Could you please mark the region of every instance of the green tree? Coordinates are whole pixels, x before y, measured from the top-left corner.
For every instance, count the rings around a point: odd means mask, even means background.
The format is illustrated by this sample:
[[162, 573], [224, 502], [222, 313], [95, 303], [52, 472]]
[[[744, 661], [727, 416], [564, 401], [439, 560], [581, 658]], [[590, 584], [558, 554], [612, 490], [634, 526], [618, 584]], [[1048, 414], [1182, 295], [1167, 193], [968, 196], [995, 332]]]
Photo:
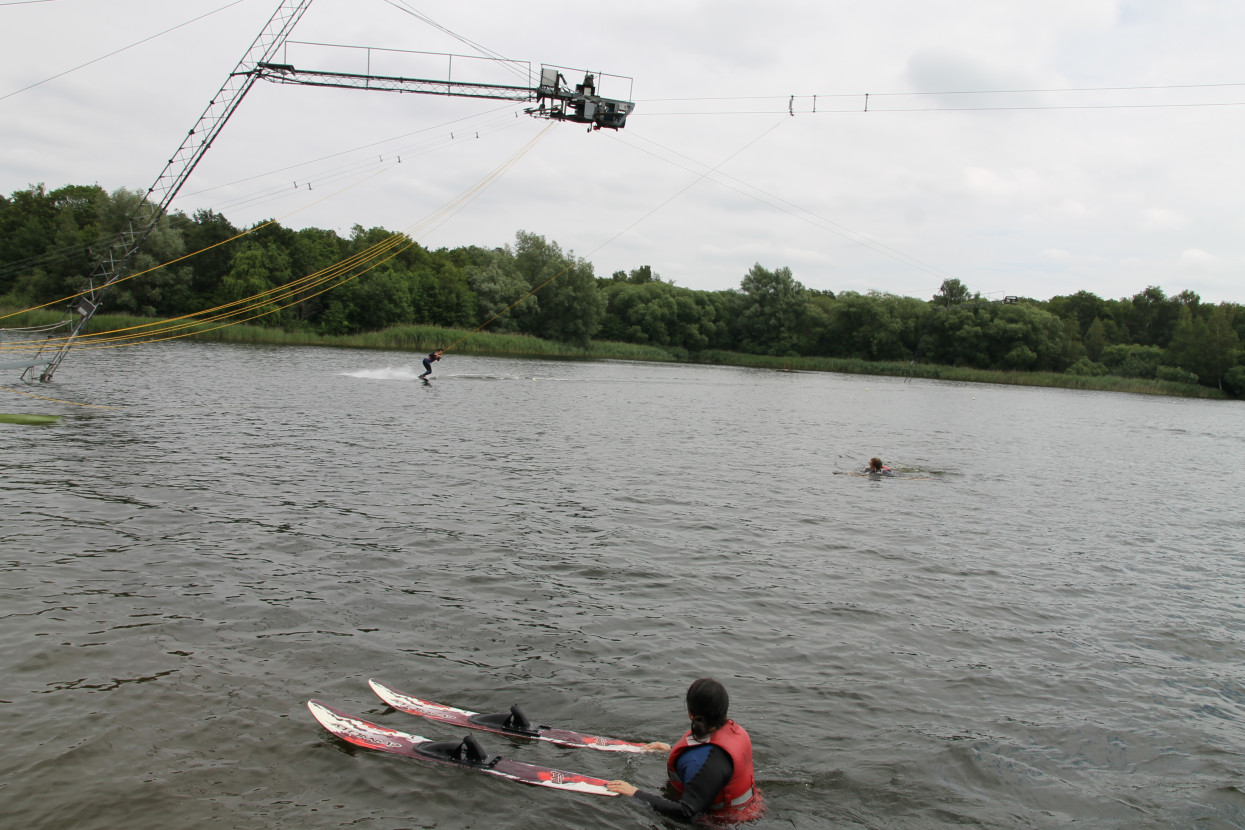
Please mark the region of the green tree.
[[645, 284], [653, 282], [662, 282], [660, 275], [656, 274], [649, 265], [644, 265], [632, 270], [628, 273], [620, 270], [613, 273], [610, 280], [617, 282], [624, 282], [632, 284]]
[[1181, 303], [1173, 298], [1167, 298], [1164, 291], [1158, 286], [1150, 286], [1133, 297], [1130, 306], [1126, 309], [1125, 320], [1134, 342], [1138, 344], [1166, 347], [1172, 336], [1179, 318]]
[[1069, 318], [1060, 318], [1062, 330], [1061, 352], [1060, 359], [1060, 368], [1070, 366], [1086, 354], [1086, 348], [1080, 335], [1081, 329], [1078, 316], [1074, 311]]
[[677, 309], [677, 329], [672, 338], [672, 345], [681, 347], [694, 352], [703, 350], [711, 346], [724, 328], [717, 318], [717, 311], [705, 293], [676, 287], [675, 298]]
[[1224, 390], [1237, 397], [1245, 397], [1245, 366], [1238, 365], [1226, 371], [1223, 381], [1223, 386]]
[[103, 249], [111, 239], [115, 229], [101, 226], [101, 205], [110, 198], [101, 187], [69, 185], [50, 192], [41, 184], [13, 193], [11, 199], [0, 198], [0, 296], [8, 295], [19, 304], [39, 304], [77, 293], [85, 284], [97, 261], [93, 248]]
[[286, 323], [298, 325], [310, 325], [320, 318], [330, 302], [333, 294], [330, 288], [336, 281], [335, 275], [338, 265], [347, 255], [347, 242], [334, 231], [315, 228], [305, 228], [296, 233], [288, 250], [291, 272], [296, 282], [315, 276], [297, 287], [292, 300], [294, 304], [286, 314]]
[[1203, 320], [1186, 306], [1181, 309], [1180, 320], [1176, 327], [1167, 352], [1168, 359], [1172, 364], [1195, 374], [1205, 384], [1223, 388], [1223, 380], [1227, 372], [1238, 363], [1239, 338], [1232, 326], [1232, 310], [1224, 303], [1212, 309], [1207, 319]]
[[410, 277], [414, 316], [415, 321], [443, 327], [467, 327], [483, 321], [478, 321], [478, 299], [470, 287], [464, 271], [446, 261], [427, 264], [417, 269]]
[[917, 349], [916, 335], [925, 316], [930, 313], [928, 307], [918, 300], [873, 292], [866, 294], [846, 291], [826, 302], [814, 301], [825, 313], [825, 320], [817, 345], [817, 352], [829, 356], [875, 361], [891, 361], [907, 359]]
[[970, 292], [966, 285], [957, 278], [948, 278], [943, 281], [937, 294], [932, 298], [931, 302], [944, 307], [948, 307], [966, 302], [971, 299]]
[[238, 235], [240, 231], [221, 214], [208, 210], [195, 211], [192, 219], [179, 215], [176, 225], [181, 231], [186, 251], [192, 254], [189, 264], [192, 274], [190, 288], [200, 309], [205, 308], [229, 270], [236, 245], [224, 243]]
[[411, 286], [403, 269], [398, 265], [383, 263], [363, 274], [352, 285], [352, 314], [350, 320], [352, 331], [375, 331], [398, 325], [410, 324], [413, 319]]
[[1164, 350], [1157, 346], [1148, 346], [1132, 344], [1116, 344], [1105, 348], [1101, 356], [1101, 363], [1106, 366], [1110, 374], [1120, 377], [1153, 379], [1164, 356]]
[[716, 311], [704, 292], [698, 292], [653, 279], [634, 282], [613, 280], [605, 282], [602, 292], [606, 302], [606, 309], [599, 335], [602, 339], [657, 345], [692, 351], [702, 350], [712, 342], [717, 332]]
[[517, 317], [520, 330], [537, 336], [586, 346], [599, 329], [605, 312], [605, 301], [598, 288], [591, 264], [572, 255], [564, 255], [557, 245], [536, 234], [518, 231], [514, 248], [514, 269], [541, 299], [532, 313]]
[[770, 272], [758, 263], [753, 266], [741, 282], [741, 289], [745, 301], [738, 321], [741, 342], [745, 350], [755, 353], [775, 355], [796, 355], [795, 347], [802, 323], [808, 312], [808, 290], [794, 278], [790, 268], [782, 267]]
[[545, 287], [537, 315], [539, 322], [535, 333], [541, 337], [586, 346], [599, 329], [605, 312], [605, 302], [598, 288], [591, 263], [574, 257], [556, 280]]
[[263, 245], [256, 241], [247, 239], [233, 258], [231, 270], [223, 279], [218, 292], [217, 301], [219, 305], [231, 304], [231, 313], [242, 313], [245, 319], [253, 320], [260, 325], [275, 325], [280, 323], [279, 308], [285, 301], [277, 299], [277, 288], [292, 279], [288, 254], [275, 244]]
[[601, 337], [608, 340], [665, 346], [671, 345], [672, 331], [677, 327], [678, 305], [672, 292], [665, 290], [660, 283], [635, 283], [611, 280], [603, 290], [606, 303], [606, 311], [600, 332]]
[[986, 326], [992, 367], [1013, 370], [1061, 370], [1069, 363], [1063, 362], [1064, 344], [1063, 327], [1060, 319], [1032, 303], [991, 304], [986, 311], [989, 321]]
[[1106, 366], [1100, 363], [1092, 361], [1086, 357], [1082, 357], [1066, 369], [1065, 373], [1070, 375], [1087, 376], [1102, 376], [1110, 373]]
[[1048, 310], [1065, 322], [1075, 318], [1081, 327], [1076, 333], [1083, 340], [1087, 336], [1089, 327], [1098, 319], [1106, 315], [1106, 304], [1104, 300], [1091, 292], [1079, 291], [1072, 295], [1052, 297], [1045, 305]]
[[[192, 306], [193, 271], [189, 265], [176, 263], [185, 253], [185, 244], [181, 233], [167, 214], [160, 216], [149, 232], [126, 272], [126, 279], [116, 284], [107, 297], [107, 308], [147, 316], [176, 316], [195, 310]], [[99, 225], [115, 233], [129, 228], [146, 195], [120, 187], [98, 203]]]
[[15, 294], [21, 303], [33, 303], [55, 299], [57, 295], [71, 293], [59, 291], [54, 286], [56, 276], [48, 273], [49, 260], [45, 258], [54, 245], [53, 230], [56, 208], [43, 183], [12, 194], [12, 198], [0, 201], [0, 260], [5, 264], [0, 273], [0, 295]]
[[505, 332], [518, 330], [516, 320], [525, 317], [534, 316], [538, 309], [539, 299], [535, 294], [530, 294], [530, 285], [514, 270], [513, 256], [504, 250], [491, 252], [488, 261], [481, 264], [466, 266], [466, 278], [469, 286], [477, 298], [479, 323], [488, 323], [490, 331]]
[[714, 319], [719, 322], [707, 348], [725, 350], [740, 350], [740, 330], [739, 321], [747, 299], [741, 291], [728, 289], [710, 292], [705, 296], [714, 313]]
[[1011, 304], [985, 303], [977, 302], [948, 308], [935, 306], [927, 327], [922, 347], [925, 357], [932, 362], [981, 368], [1054, 370], [1063, 368], [1064, 343], [1062, 322], [1052, 314], [1030, 303]]
[[1101, 357], [1103, 351], [1108, 344], [1104, 323], [1100, 317], [1095, 317], [1085, 333], [1084, 344], [1088, 358], [1092, 361], [1098, 361]]

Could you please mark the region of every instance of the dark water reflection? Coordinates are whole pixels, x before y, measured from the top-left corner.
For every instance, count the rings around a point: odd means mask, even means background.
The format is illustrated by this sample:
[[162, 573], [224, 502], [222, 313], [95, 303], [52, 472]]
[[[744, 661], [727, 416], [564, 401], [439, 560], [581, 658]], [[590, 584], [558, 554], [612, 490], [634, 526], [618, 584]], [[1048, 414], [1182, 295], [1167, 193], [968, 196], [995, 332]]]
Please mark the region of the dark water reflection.
[[[1240, 404], [716, 368], [447, 358], [431, 385], [419, 384], [414, 357], [373, 352], [171, 345], [73, 356], [40, 394], [117, 409], [84, 409], [5, 395], [4, 410], [63, 413], [55, 427], [0, 426], [0, 625], [1, 825], [14, 828], [631, 827], [664, 825], [632, 802], [547, 792], [352, 749], [327, 738], [302, 707], [309, 696], [429, 737], [452, 738], [426, 722], [386, 711], [365, 686], [370, 675], [434, 699], [492, 712], [519, 700], [538, 719], [622, 738], [670, 739], [681, 726], [681, 693], [690, 679], [710, 673], [729, 685], [734, 715], [752, 731], [772, 827], [1245, 827], [1242, 790], [1245, 421]], [[656, 786], [663, 774], [660, 758], [622, 758], [491, 738], [488, 748], [507, 756]], [[843, 475], [877, 453], [902, 474], [883, 481]]]

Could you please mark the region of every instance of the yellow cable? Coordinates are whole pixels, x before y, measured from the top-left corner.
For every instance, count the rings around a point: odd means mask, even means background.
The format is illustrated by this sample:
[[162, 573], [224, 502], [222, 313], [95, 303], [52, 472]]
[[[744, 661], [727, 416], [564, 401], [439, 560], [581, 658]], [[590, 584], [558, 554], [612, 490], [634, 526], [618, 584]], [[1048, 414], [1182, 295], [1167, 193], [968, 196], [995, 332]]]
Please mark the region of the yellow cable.
[[[255, 226], [230, 238], [145, 270], [131, 274], [113, 281], [112, 285], [165, 268], [253, 233], [265, 227], [279, 223], [279, 219], [273, 219]], [[281, 219], [286, 219], [337, 196], [380, 174], [379, 170], [340, 189], [284, 215]], [[44, 308], [84, 296], [96, 289], [90, 288], [81, 292], [5, 315], [0, 315], [0, 320], [26, 312]]]
[[[274, 313], [338, 287], [389, 261], [418, 242], [403, 233], [394, 233], [384, 240], [325, 269], [245, 298], [180, 317], [81, 336], [83, 344], [73, 348], [87, 350], [133, 345], [138, 338], [146, 342], [174, 339], [243, 323]], [[454, 200], [412, 225], [411, 229], [436, 228], [463, 209], [506, 171], [512, 167], [555, 126], [551, 123], [510, 158]], [[327, 287], [289, 303], [264, 310], [264, 306], [282, 302], [301, 291], [319, 287], [334, 280], [338, 280]], [[169, 265], [258, 230], [261, 226], [165, 264]], [[221, 320], [230, 321], [206, 330], [196, 327]], [[167, 337], [154, 336], [192, 327], [196, 329]], [[354, 274], [340, 279], [352, 269], [362, 266], [370, 261], [370, 265]], [[29, 342], [46, 346], [53, 338]], [[353, 187], [380, 173], [375, 173], [349, 186]], [[241, 319], [232, 319], [253, 311], [261, 312]], [[0, 351], [21, 344], [0, 344]], [[212, 317], [203, 316], [235, 309]], [[164, 265], [140, 273], [148, 273]], [[109, 336], [132, 332], [118, 337]]]

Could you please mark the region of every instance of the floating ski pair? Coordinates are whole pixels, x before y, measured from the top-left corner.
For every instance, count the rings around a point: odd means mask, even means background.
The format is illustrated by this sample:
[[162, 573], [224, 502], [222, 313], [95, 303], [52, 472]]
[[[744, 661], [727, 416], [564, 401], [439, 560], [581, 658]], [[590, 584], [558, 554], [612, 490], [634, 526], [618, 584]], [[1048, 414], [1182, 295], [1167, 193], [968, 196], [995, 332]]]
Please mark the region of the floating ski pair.
[[[332, 734], [355, 745], [412, 758], [463, 767], [527, 784], [577, 792], [609, 796], [617, 795], [607, 789], [605, 779], [490, 756], [470, 734], [459, 742], [440, 742], [359, 719], [317, 700], [310, 700], [307, 705], [313, 716]], [[440, 722], [494, 733], [544, 741], [566, 747], [582, 747], [615, 752], [650, 752], [646, 745], [532, 724], [516, 704], [508, 713], [485, 715], [412, 697], [372, 679], [369, 686], [392, 708]]]

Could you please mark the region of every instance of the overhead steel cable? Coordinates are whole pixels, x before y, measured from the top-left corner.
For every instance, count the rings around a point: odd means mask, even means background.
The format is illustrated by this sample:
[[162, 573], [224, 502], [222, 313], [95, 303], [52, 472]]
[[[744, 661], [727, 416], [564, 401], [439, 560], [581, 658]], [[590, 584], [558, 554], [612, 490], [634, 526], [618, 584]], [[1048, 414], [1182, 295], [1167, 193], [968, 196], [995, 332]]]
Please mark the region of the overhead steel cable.
[[[456, 125], [478, 118], [487, 118], [501, 111], [511, 112], [514, 106], [506, 106], [452, 120], [395, 137], [384, 139], [347, 150], [343, 150], [316, 158], [213, 186], [182, 194], [183, 198], [197, 196], [223, 188], [241, 184], [268, 176], [287, 174], [314, 164], [354, 153], [373, 149], [396, 140], [426, 133], [438, 134], [438, 139], [443, 139], [443, 134], [437, 131], [448, 131]], [[405, 155], [418, 145], [407, 145], [388, 151], [393, 154]], [[513, 119], [503, 119], [508, 122]]]
[[[765, 137], [787, 121], [784, 118], [722, 160], [716, 167], [700, 174], [693, 180], [607, 239], [588, 252], [589, 256], [596, 253], [617, 239], [656, 212], [672, 202], [704, 178], [715, 169], [723, 165]], [[504, 308], [446, 347], [446, 352], [462, 342], [472, 334], [484, 328], [517, 306], [529, 297], [536, 294], [573, 268], [576, 263], [572, 263], [554, 274], [546, 280], [528, 291]]]
[[[836, 98], [861, 98], [866, 95], [872, 98], [879, 97], [962, 95], [1023, 94], [1090, 92], [1145, 91], [1225, 88], [1230, 87], [1245, 88], [1245, 82], [1217, 82], [1215, 83], [1124, 86], [1002, 89], [980, 90], [960, 90], [897, 92], [818, 93], [814, 95], [796, 95], [796, 99], [813, 98], [823, 99]], [[787, 94], [758, 96], [709, 96], [642, 99], [636, 103], [657, 103], [703, 101], [758, 100], [788, 101], [791, 96]]]
[[[466, 139], [453, 139], [442, 136], [436, 140], [387, 151], [381, 158], [374, 157], [351, 162], [323, 171], [302, 173], [300, 182], [283, 181], [281, 185], [272, 185], [260, 190], [217, 202], [214, 209], [222, 211], [244, 207], [252, 208], [275, 201], [279, 201], [290, 194], [292, 190], [312, 184], [317, 187], [330, 186], [359, 172], [380, 167], [386, 169], [396, 168], [404, 159], [411, 160], [452, 148]], [[469, 136], [483, 135], [487, 136], [513, 127], [516, 122], [513, 118], [495, 119], [495, 126], [491, 128], [486, 126], [470, 130]]]
[[[686, 160], [697, 167], [708, 170], [704, 175], [720, 185], [821, 229], [937, 277], [950, 278], [954, 276], [899, 250], [871, 238], [864, 234], [818, 215], [807, 209], [716, 169], [676, 151], [659, 144], [634, 131], [627, 136], [614, 136], [615, 140], [689, 172], [697, 172], [693, 168], [656, 154], [635, 145], [630, 139], [637, 138], [663, 150]], [[742, 187], [736, 187], [722, 178], [738, 183]]]
[[485, 57], [496, 61], [517, 77], [524, 78], [525, 82], [531, 82], [515, 65], [513, 60], [491, 49], [473, 41], [446, 27], [419, 11], [403, 0], [383, 0], [388, 4], [410, 15], [475, 50]]
[[[147, 270], [133, 273], [119, 278], [115, 282], [120, 283], [172, 265], [255, 232], [263, 227], [273, 224], [277, 220], [270, 220], [240, 233], [230, 238], [161, 264]], [[54, 305], [59, 305], [79, 298], [89, 293], [90, 289], [53, 300], [18, 311], [0, 315], [0, 320], [30, 311], [38, 310]]]
[[[229, 238], [141, 271], [128, 274], [117, 278], [113, 284], [118, 284], [156, 271], [189, 259], [199, 254], [249, 235], [278, 221], [275, 219], [260, 223]], [[281, 218], [287, 218], [321, 203], [350, 189], [378, 175], [377, 171], [320, 199], [298, 208]], [[90, 293], [90, 288], [83, 291], [22, 310], [4, 315], [0, 315], [0, 319], [62, 303], [77, 299]]]
[[[790, 114], [815, 114], [868, 111], [904, 112], [1029, 109], [1098, 109], [1227, 106], [1242, 105], [1245, 101], [1209, 101], [1141, 103], [1057, 104], [1028, 105], [1014, 104], [932, 107], [890, 107], [879, 109], [872, 105], [879, 99], [947, 97], [953, 96], [1060, 95], [1095, 93], [1139, 93], [1205, 91], [1229, 89], [1245, 89], [1245, 82], [1213, 82], [1208, 83], [1130, 85], [1087, 87], [1041, 87], [1012, 89], [940, 90], [766, 95], [758, 96], [719, 96], [652, 98], [637, 102], [646, 105], [647, 114], [768, 114], [786, 111]], [[710, 102], [774, 102], [775, 110], [765, 110], [671, 113], [663, 113], [650, 109], [655, 104]], [[859, 101], [859, 105], [843, 108], [825, 108], [821, 102], [832, 101]]]
[[158, 33], [154, 34], [116, 50], [32, 84], [0, 96], [0, 101], [10, 98], [99, 62], [190, 25], [246, 1], [244, 0], [236, 0], [230, 3]]
[[[85, 351], [181, 338], [255, 320], [329, 291], [370, 271], [418, 243], [405, 232], [394, 233], [367, 249], [317, 272], [244, 298], [190, 315], [81, 336], [72, 349]], [[434, 230], [463, 209], [533, 148], [555, 125], [551, 122], [517, 152], [461, 195], [412, 225], [409, 230]], [[17, 349], [20, 344], [6, 342], [0, 349]], [[204, 323], [221, 323], [206, 329], [201, 328]], [[311, 294], [303, 293], [315, 289]]]

